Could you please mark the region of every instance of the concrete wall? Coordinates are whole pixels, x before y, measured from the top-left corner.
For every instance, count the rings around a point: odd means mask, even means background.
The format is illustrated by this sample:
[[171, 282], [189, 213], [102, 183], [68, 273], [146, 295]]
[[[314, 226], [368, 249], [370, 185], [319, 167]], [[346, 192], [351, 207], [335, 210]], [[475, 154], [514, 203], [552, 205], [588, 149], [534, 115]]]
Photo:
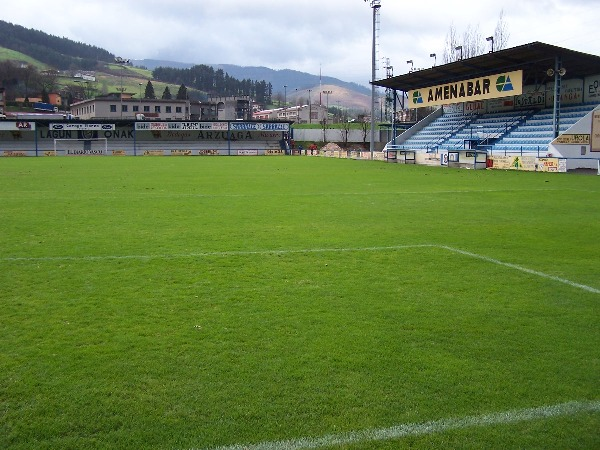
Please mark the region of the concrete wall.
[[[308, 141], [313, 142], [343, 142], [343, 136], [340, 129], [327, 128], [324, 135], [323, 129], [297, 129], [293, 128], [293, 139], [296, 141], [300, 141], [304, 142]], [[353, 143], [365, 143], [368, 145], [370, 142], [370, 128], [365, 136], [362, 130], [349, 130], [347, 141]], [[375, 143], [381, 143], [386, 139], [381, 139], [387, 135], [386, 131], [376, 130], [375, 137]]]

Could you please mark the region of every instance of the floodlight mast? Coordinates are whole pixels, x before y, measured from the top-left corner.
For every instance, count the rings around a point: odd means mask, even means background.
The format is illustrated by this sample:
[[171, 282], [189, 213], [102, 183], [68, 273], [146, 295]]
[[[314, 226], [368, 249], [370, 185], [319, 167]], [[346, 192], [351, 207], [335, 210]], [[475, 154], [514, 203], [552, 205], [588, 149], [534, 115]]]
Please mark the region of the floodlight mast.
[[370, 6], [373, 10], [373, 20], [372, 53], [372, 74], [371, 81], [372, 87], [371, 110], [371, 119], [370, 142], [370, 156], [372, 160], [374, 158], [375, 142], [375, 114], [376, 92], [376, 87], [374, 83], [376, 76], [376, 69], [377, 59], [376, 55], [377, 37], [377, 23], [379, 15], [379, 10], [381, 7], [381, 0], [363, 0], [366, 2], [370, 2]]

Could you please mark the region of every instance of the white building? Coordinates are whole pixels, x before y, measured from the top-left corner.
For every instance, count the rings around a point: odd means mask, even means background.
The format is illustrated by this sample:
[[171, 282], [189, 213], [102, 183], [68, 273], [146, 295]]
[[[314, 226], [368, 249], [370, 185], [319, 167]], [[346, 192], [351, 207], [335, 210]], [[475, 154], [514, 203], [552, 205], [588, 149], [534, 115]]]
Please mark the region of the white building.
[[253, 119], [258, 120], [279, 120], [290, 121], [298, 123], [313, 123], [315, 124], [322, 123], [327, 113], [325, 105], [312, 104], [310, 105], [303, 105], [286, 107], [260, 111], [253, 113]]
[[71, 114], [83, 120], [92, 119], [135, 119], [143, 115], [145, 119], [166, 120], [189, 120], [190, 116], [190, 101], [173, 99], [169, 100], [157, 99], [135, 99], [128, 93], [117, 93], [104, 96], [88, 99], [71, 104]]

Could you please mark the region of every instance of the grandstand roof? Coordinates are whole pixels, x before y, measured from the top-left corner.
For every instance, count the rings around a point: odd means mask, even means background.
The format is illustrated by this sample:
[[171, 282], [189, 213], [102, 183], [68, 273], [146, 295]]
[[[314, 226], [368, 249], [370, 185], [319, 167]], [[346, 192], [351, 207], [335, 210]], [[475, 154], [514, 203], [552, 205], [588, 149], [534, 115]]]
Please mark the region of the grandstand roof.
[[600, 74], [600, 56], [593, 55], [539, 42], [532, 43], [488, 53], [482, 55], [464, 59], [422, 70], [414, 71], [403, 75], [377, 80], [373, 84], [383, 87], [403, 91], [408, 91], [425, 87], [455, 82], [461, 80], [481, 77], [507, 71], [524, 70], [523, 79], [524, 84], [536, 84], [553, 79], [546, 74], [547, 70], [555, 67], [555, 57], [560, 56], [563, 69], [567, 70], [564, 79]]

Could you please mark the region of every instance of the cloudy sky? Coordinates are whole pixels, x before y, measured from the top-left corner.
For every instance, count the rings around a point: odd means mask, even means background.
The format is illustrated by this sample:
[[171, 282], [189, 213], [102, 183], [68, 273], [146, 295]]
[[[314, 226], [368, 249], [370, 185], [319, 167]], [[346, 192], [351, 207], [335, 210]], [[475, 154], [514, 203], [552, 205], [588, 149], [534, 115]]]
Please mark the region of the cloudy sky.
[[[118, 56], [133, 59], [160, 59], [201, 64], [233, 64], [245, 66], [264, 66], [276, 69], [290, 69], [330, 76], [367, 85], [371, 77], [372, 8], [363, 0], [70, 0], [21, 0], [13, 6], [1, 9], [0, 19], [20, 25], [104, 48]], [[449, 29], [453, 26], [459, 36], [469, 29], [478, 30], [483, 39], [493, 34], [501, 14], [509, 36], [508, 47], [539, 41], [585, 52], [600, 55], [600, 32], [596, 29], [598, 21], [598, 0], [466, 0], [462, 1], [434, 0], [411, 1], [403, 0], [381, 0], [378, 56], [381, 63], [377, 78], [385, 78], [385, 62], [388, 58], [395, 75], [406, 73], [410, 67], [405, 61], [413, 59], [415, 67], [430, 67], [433, 63], [430, 53], [436, 53], [439, 65]]]

